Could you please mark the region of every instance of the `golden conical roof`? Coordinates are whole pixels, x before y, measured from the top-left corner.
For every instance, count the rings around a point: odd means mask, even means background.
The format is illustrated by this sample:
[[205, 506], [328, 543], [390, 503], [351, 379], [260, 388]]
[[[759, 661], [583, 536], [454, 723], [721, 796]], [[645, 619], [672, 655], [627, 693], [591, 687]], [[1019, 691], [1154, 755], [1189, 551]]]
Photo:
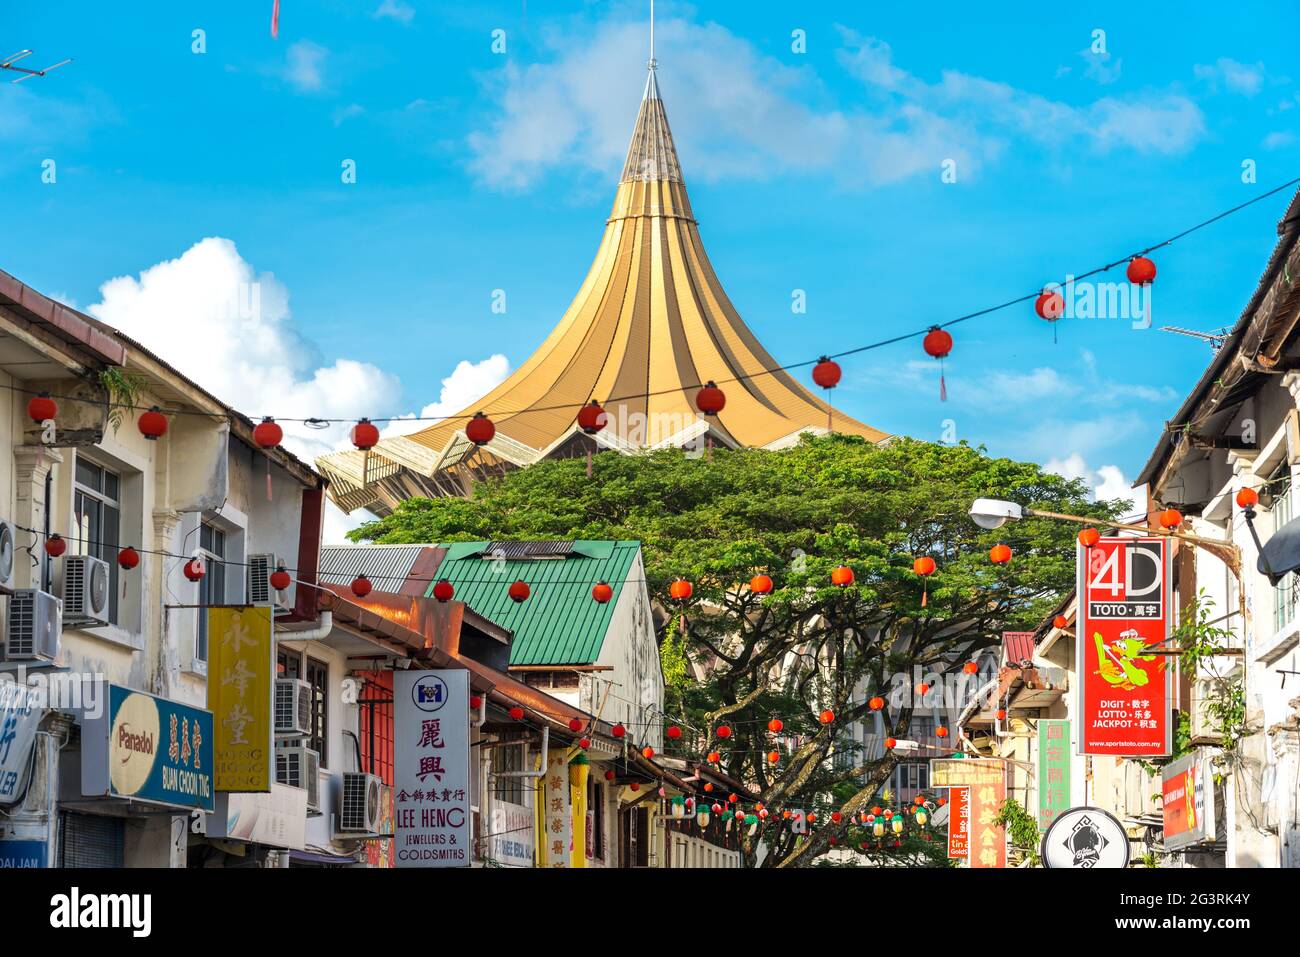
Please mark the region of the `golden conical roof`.
[[[786, 372], [762, 347], [727, 297], [704, 251], [652, 66], [605, 234], [584, 282], [557, 326], [531, 357], [493, 391], [456, 416], [402, 439], [386, 439], [370, 453], [346, 452], [323, 457], [317, 463], [332, 480], [331, 493], [343, 508], [367, 507], [383, 512], [409, 494], [464, 494], [464, 467], [497, 468], [525, 465], [549, 455], [579, 455], [594, 445], [626, 452], [699, 441], [706, 432], [724, 444], [761, 448], [795, 441], [801, 432], [834, 430], [882, 441], [886, 434], [834, 411]], [[497, 438], [480, 450], [463, 440], [466, 416], [485, 410], [496, 424]], [[610, 419], [594, 440], [577, 432], [575, 418], [579, 407], [593, 399], [602, 403]], [[727, 395], [725, 409], [706, 422], [697, 412], [693, 400], [702, 384], [715, 380]]]

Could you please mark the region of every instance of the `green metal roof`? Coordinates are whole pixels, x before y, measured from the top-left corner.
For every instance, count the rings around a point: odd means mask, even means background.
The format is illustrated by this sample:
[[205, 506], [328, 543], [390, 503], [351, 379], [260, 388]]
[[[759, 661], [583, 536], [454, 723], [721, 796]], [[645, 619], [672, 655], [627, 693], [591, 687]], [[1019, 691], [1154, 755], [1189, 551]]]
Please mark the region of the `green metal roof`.
[[[585, 665], [597, 662], [615, 607], [624, 588], [637, 586], [625, 583], [641, 545], [636, 541], [574, 541], [568, 557], [540, 559], [496, 559], [484, 557], [490, 542], [451, 543], [440, 546], [448, 550], [434, 577], [447, 579], [454, 587], [456, 597], [477, 612], [514, 633], [510, 657], [511, 665]], [[614, 593], [612, 601], [602, 605], [591, 598], [591, 588], [602, 579], [611, 585]], [[509, 585], [521, 579], [530, 585], [530, 598], [518, 604], [508, 596]]]

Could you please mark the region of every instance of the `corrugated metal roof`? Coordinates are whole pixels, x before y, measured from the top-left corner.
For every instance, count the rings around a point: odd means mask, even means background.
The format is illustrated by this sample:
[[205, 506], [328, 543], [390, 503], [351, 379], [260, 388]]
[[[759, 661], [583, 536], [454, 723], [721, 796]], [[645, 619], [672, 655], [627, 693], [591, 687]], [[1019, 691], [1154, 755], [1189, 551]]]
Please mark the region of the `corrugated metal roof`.
[[[456, 597], [477, 612], [514, 632], [510, 661], [512, 665], [588, 665], [597, 661], [615, 608], [624, 587], [640, 587], [640, 583], [625, 582], [641, 547], [638, 541], [596, 542], [576, 541], [569, 556], [561, 559], [498, 559], [486, 557], [488, 542], [446, 544], [447, 553], [435, 576], [452, 582]], [[604, 605], [591, 598], [591, 587], [603, 579], [613, 587], [614, 599]], [[507, 595], [510, 584], [521, 579], [530, 585], [530, 598], [518, 604]]]
[[321, 547], [319, 577], [322, 581], [346, 584], [361, 574], [366, 575], [380, 591], [396, 592], [409, 576], [413, 567], [427, 545], [404, 545], [327, 546]]

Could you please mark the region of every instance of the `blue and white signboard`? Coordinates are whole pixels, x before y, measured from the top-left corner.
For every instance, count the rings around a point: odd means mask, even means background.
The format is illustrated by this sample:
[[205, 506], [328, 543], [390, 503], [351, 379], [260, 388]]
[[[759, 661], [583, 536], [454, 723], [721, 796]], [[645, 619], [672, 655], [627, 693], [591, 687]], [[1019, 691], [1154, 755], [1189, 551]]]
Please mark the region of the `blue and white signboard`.
[[0, 840], [0, 870], [43, 868], [47, 867], [47, 846], [44, 841], [30, 840]]
[[450, 867], [471, 865], [469, 750], [469, 671], [462, 669], [398, 671], [394, 673], [395, 727], [394, 795], [395, 855], [397, 867]]
[[108, 685], [107, 707], [101, 717], [82, 722], [82, 794], [128, 799], [181, 808], [197, 808], [210, 812], [214, 810], [213, 753], [213, 713], [166, 699], [114, 685]]
[[37, 690], [10, 680], [0, 681], [0, 806], [12, 804], [21, 799], [29, 771], [31, 752], [39, 724], [46, 711], [37, 706], [39, 699]]

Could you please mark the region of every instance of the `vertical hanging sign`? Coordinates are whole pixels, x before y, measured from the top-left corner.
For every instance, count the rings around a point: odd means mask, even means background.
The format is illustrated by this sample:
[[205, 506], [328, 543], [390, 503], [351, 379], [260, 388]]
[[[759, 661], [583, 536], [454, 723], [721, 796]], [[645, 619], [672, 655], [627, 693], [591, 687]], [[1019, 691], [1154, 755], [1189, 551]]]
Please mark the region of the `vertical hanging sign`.
[[1045, 719], [1038, 722], [1038, 822], [1040, 829], [1045, 830], [1063, 813], [1071, 807], [1070, 750], [1070, 721], [1066, 719]]
[[207, 610], [209, 642], [208, 704], [214, 718], [215, 786], [218, 792], [271, 792], [272, 729], [271, 724], [272, 674], [272, 621], [270, 607], [212, 607]]
[[967, 859], [969, 847], [969, 788], [963, 787], [949, 787], [948, 858]]
[[444, 867], [467, 866], [471, 864], [469, 789], [469, 671], [461, 669], [394, 672], [394, 829], [397, 867]]
[[1078, 753], [1118, 756], [1161, 756], [1171, 753], [1172, 723], [1170, 719], [1171, 677], [1166, 656], [1146, 653], [1147, 647], [1168, 640], [1171, 624], [1172, 603], [1169, 543], [1167, 538], [1103, 537], [1093, 548], [1078, 547], [1077, 573], [1079, 602], [1076, 653], [1081, 723], [1078, 736]]

